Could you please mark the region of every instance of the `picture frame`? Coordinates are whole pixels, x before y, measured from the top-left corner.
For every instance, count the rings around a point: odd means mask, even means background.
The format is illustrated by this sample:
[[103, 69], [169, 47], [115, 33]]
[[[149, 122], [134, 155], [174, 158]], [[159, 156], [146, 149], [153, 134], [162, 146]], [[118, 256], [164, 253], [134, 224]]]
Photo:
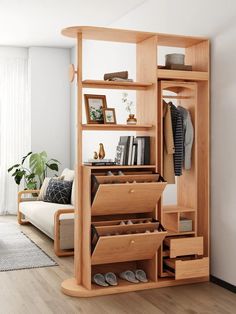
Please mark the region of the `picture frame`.
[[88, 125], [89, 124], [100, 124], [104, 123], [104, 116], [103, 109], [106, 109], [107, 107], [106, 96], [104, 95], [84, 94], [85, 104], [86, 116]]
[[116, 118], [115, 109], [113, 108], [105, 108], [104, 110], [103, 108], [104, 123], [107, 124], [116, 124], [117, 122], [116, 123]]

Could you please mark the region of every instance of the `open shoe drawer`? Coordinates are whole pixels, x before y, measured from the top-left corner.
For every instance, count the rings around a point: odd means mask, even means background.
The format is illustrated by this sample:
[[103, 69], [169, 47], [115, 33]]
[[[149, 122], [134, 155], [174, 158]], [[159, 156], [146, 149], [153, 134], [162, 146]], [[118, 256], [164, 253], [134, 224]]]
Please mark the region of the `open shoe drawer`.
[[166, 270], [174, 275], [176, 280], [179, 279], [183, 279], [196, 278], [209, 276], [209, 260], [208, 256], [203, 258], [197, 259], [165, 259], [163, 263], [167, 266]]
[[128, 183], [106, 184], [100, 184], [94, 197], [92, 205], [92, 215], [110, 215], [114, 214], [135, 213], [141, 213], [150, 212], [154, 210], [157, 202], [158, 202], [164, 189], [166, 185], [166, 182], [149, 182], [145, 183]]
[[155, 254], [162, 243], [167, 233], [166, 231], [160, 231], [158, 232], [147, 233], [129, 234], [122, 235], [104, 236], [100, 236], [93, 251], [91, 259], [92, 265], [121, 262], [136, 260], [140, 260], [151, 259]]
[[192, 255], [203, 255], [203, 237], [186, 237], [182, 238], [178, 237], [172, 238], [174, 237], [169, 237], [165, 239], [164, 244], [168, 246], [169, 248], [169, 254], [170, 258], [174, 258], [179, 256]]

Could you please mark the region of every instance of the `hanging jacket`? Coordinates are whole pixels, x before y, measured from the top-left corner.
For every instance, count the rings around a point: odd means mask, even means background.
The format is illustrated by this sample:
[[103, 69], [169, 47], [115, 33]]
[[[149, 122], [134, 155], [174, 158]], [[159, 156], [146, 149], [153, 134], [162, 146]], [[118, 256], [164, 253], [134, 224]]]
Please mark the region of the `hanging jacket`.
[[175, 176], [181, 176], [182, 174], [182, 167], [184, 158], [183, 149], [184, 136], [183, 131], [183, 120], [182, 116], [180, 112], [171, 101], [169, 103], [171, 110], [172, 127], [173, 131], [174, 141], [175, 150], [174, 159], [174, 166]]
[[163, 175], [165, 180], [170, 184], [174, 184], [175, 182], [174, 161], [174, 151], [175, 153], [174, 142], [172, 125], [171, 114], [171, 110], [170, 105], [163, 101], [163, 145], [164, 143], [163, 152]]
[[183, 165], [186, 171], [191, 169], [191, 154], [193, 141], [194, 135], [194, 131], [192, 123], [191, 118], [190, 112], [181, 106], [178, 106], [177, 108], [182, 116], [183, 120], [184, 144], [183, 142], [184, 160]]

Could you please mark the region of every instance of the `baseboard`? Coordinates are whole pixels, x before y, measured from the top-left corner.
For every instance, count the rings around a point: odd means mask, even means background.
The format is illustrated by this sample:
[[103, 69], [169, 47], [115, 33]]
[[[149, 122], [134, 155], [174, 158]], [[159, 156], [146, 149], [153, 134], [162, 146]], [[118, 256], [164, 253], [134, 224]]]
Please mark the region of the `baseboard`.
[[210, 277], [210, 281], [230, 291], [234, 293], [236, 293], [236, 286], [229, 283], [216, 277], [211, 275]]

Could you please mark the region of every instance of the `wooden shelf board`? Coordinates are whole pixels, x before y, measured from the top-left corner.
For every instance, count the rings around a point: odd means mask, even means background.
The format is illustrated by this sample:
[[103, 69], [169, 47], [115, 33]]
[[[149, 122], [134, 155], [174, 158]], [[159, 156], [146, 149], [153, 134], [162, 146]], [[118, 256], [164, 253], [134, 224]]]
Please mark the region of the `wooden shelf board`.
[[121, 293], [136, 291], [150, 289], [166, 287], [171, 286], [176, 286], [186, 284], [191, 284], [199, 282], [204, 282], [209, 281], [209, 276], [205, 277], [189, 279], [184, 279], [174, 280], [174, 278], [159, 278], [157, 282], [151, 281], [147, 283], [142, 283], [134, 284], [123, 281], [119, 286], [102, 287], [96, 286], [96, 289], [92, 284], [93, 289], [89, 290], [82, 286], [77, 284], [75, 278], [71, 278], [66, 280], [62, 282], [61, 288], [62, 292], [69, 296], [80, 297], [91, 297], [103, 295], [107, 295]]
[[182, 80], [201, 81], [206, 81], [209, 79], [209, 75], [208, 72], [196, 71], [185, 71], [175, 70], [161, 69], [157, 69], [157, 73], [158, 79], [178, 79]]
[[82, 83], [83, 88], [92, 88], [111, 89], [118, 89], [137, 90], [144, 90], [152, 86], [154, 84], [152, 83], [146, 82], [148, 83], [142, 82], [136, 82], [114, 81], [94, 80], [83, 80]]
[[82, 124], [82, 130], [89, 130], [94, 131], [92, 130], [100, 131], [98, 130], [105, 131], [136, 131], [134, 130], [140, 131], [144, 131], [152, 128], [154, 126], [150, 124], [141, 125], [137, 125], [117, 124]]
[[163, 207], [163, 211], [164, 215], [166, 213], [170, 213], [187, 212], [194, 212], [197, 210], [193, 208], [191, 208], [175, 205], [164, 205]]
[[132, 30], [125, 30], [99, 27], [89, 26], [72, 26], [62, 30], [62, 35], [69, 37], [76, 38], [78, 33], [82, 33], [82, 39], [98, 40], [115, 42], [134, 43], [138, 43], [143, 41], [153, 36], [157, 36], [158, 40], [158, 46], [166, 46], [181, 47], [186, 48], [207, 40], [207, 38], [203, 37], [194, 37], [188, 36], [167, 34], [148, 32], [144, 32]]
[[188, 235], [195, 235], [196, 233], [195, 231], [181, 232], [175, 232], [171, 230], [167, 230], [167, 236], [173, 236]]
[[143, 169], [141, 168], [146, 169], [150, 169], [148, 168], [152, 169], [156, 167], [155, 165], [136, 165], [130, 166], [126, 165], [120, 166], [122, 165], [106, 166], [92, 166], [82, 165], [85, 167], [90, 167], [92, 169], [96, 169], [94, 170], [101, 169]]

